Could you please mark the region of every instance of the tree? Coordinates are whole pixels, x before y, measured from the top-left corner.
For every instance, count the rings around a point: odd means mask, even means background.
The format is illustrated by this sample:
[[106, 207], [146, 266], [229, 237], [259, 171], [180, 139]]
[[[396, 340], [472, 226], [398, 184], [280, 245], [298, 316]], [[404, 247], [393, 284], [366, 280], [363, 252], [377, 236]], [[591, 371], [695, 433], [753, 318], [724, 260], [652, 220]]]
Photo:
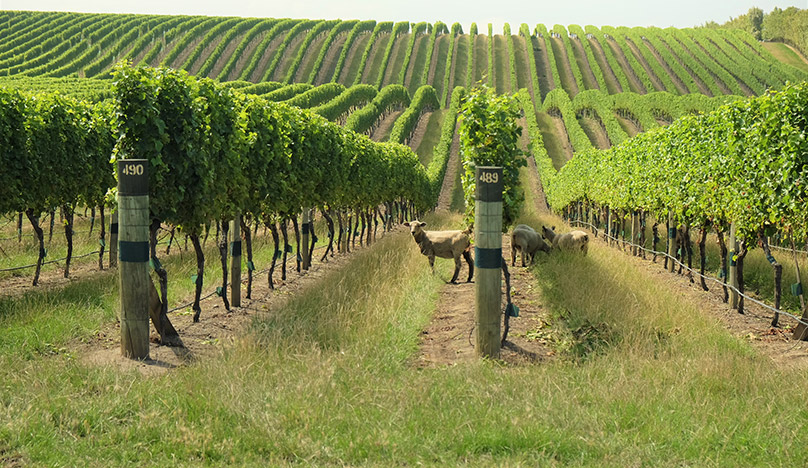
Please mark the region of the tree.
[[465, 220], [469, 225], [474, 223], [475, 172], [477, 166], [503, 166], [503, 230], [507, 230], [517, 218], [524, 200], [524, 193], [519, 184], [519, 168], [527, 165], [523, 152], [519, 147], [519, 140], [523, 129], [517, 124], [517, 120], [521, 115], [517, 98], [513, 95], [496, 95], [493, 89], [482, 85], [472, 89], [465, 97], [460, 110], [460, 120], [461, 155], [465, 170], [462, 180], [466, 204]]

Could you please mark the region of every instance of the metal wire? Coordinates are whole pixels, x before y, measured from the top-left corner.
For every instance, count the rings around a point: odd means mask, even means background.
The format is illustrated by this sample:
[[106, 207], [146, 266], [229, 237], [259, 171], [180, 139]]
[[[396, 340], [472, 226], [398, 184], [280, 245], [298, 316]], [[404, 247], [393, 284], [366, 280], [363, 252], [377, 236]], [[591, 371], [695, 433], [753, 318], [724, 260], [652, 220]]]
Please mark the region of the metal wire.
[[[613, 240], [636, 247], [646, 252], [666, 257], [685, 269], [707, 280], [712, 281], [730, 289], [744, 298], [758, 305], [775, 313], [785, 315], [808, 327], [808, 322], [784, 310], [779, 310], [769, 305], [740, 292], [737, 288], [720, 280], [720, 279], [705, 275], [689, 267], [667, 253], [653, 250], [631, 242], [619, 239], [608, 234], [604, 229], [602, 235]], [[581, 221], [573, 220], [570, 224], [589, 226], [597, 230], [599, 229], [590, 223]]]
[[[36, 262], [35, 264], [28, 265], [15, 267], [4, 269], [0, 269], [0, 272], [7, 272], [25, 269], [35, 267], [37, 266]], [[91, 255], [101, 253], [97, 250], [89, 253], [77, 256], [72, 256], [71, 259], [77, 259], [86, 257]], [[41, 264], [42, 266], [63, 261], [67, 259], [67, 257], [62, 258], [48, 261]]]

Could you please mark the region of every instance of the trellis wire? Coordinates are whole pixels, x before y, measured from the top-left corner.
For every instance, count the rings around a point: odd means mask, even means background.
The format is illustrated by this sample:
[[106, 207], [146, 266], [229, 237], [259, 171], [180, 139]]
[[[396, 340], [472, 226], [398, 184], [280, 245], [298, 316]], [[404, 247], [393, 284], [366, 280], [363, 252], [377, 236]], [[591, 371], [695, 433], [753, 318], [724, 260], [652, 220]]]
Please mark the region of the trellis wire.
[[[784, 310], [779, 310], [769, 305], [740, 292], [737, 288], [718, 279], [710, 276], [704, 275], [682, 263], [677, 259], [667, 254], [667, 252], [661, 252], [646, 248], [643, 246], [611, 236], [603, 230], [602, 235], [612, 240], [636, 247], [646, 252], [660, 256], [664, 256], [673, 261], [681, 267], [705, 279], [710, 280], [723, 286], [727, 287], [746, 299], [764, 308], [776, 313], [785, 315], [808, 327], [808, 322]], [[581, 221], [573, 220], [570, 224], [589, 226], [596, 230], [601, 230], [590, 223]]]

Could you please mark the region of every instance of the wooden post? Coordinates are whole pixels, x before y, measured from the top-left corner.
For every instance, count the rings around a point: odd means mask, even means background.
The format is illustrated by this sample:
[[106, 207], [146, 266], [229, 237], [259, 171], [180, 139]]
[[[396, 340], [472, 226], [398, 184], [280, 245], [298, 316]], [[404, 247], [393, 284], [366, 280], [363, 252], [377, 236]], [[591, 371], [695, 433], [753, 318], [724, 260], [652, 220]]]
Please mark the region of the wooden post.
[[668, 270], [674, 273], [676, 266], [675, 260], [677, 256], [678, 246], [676, 237], [677, 225], [672, 212], [669, 212], [668, 217], [668, 265]]
[[[806, 304], [801, 284], [801, 274], [793, 237], [793, 231], [790, 236], [792, 253], [796, 269], [797, 288], [796, 292], [800, 300], [802, 314], [801, 317], [802, 322], [808, 321], [808, 309], [806, 309]], [[792, 339], [799, 340], [805, 340], [808, 336], [808, 328], [802, 323], [798, 323], [792, 336]]]
[[611, 229], [612, 218], [611, 214], [611, 210], [609, 206], [607, 206], [606, 209], [606, 233], [605, 237], [607, 242], [607, 245], [611, 246], [611, 238], [610, 238], [612, 230]]
[[730, 290], [730, 304], [733, 309], [738, 309], [739, 297], [737, 290], [738, 286], [738, 281], [736, 259], [738, 252], [738, 245], [736, 235], [736, 226], [734, 222], [730, 226], [729, 248], [728, 259], [729, 266], [728, 279]]
[[241, 214], [237, 214], [231, 222], [230, 228], [231, 238], [230, 248], [231, 252], [231, 266], [230, 277], [231, 295], [230, 299], [232, 307], [240, 307], [241, 291], [241, 262], [242, 252], [241, 229]]
[[111, 213], [110, 230], [109, 257], [109, 264], [110, 268], [116, 267], [118, 258], [118, 232], [119, 228], [118, 219], [118, 211], [117, 209]]
[[311, 261], [309, 254], [309, 246], [311, 211], [309, 208], [304, 208], [302, 215], [302, 243], [303, 247], [300, 251], [302, 259], [302, 269], [307, 270], [309, 269]]
[[503, 171], [501, 167], [476, 167], [475, 242], [475, 266], [477, 270], [477, 278], [475, 283], [476, 353], [480, 357], [498, 358], [500, 350], [501, 284], [502, 248], [502, 198], [503, 184], [502, 179]]
[[149, 276], [149, 226], [148, 161], [140, 159], [118, 160], [118, 196], [119, 236], [118, 247], [120, 263], [119, 272], [121, 309], [120, 314], [121, 338], [121, 351], [123, 356], [140, 360], [149, 358], [149, 308], [151, 280]]

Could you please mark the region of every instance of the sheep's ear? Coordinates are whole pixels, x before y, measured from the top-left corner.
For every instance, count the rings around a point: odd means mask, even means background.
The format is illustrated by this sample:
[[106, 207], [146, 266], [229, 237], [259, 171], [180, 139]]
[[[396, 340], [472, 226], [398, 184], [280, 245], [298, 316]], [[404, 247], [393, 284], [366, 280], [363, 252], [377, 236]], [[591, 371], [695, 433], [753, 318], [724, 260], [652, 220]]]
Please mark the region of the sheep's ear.
[[424, 227], [428, 224], [425, 222], [421, 222], [420, 225], [422, 227]]
[[556, 229], [555, 225], [554, 227], [553, 225], [551, 229], [554, 231]]
[[410, 223], [409, 222], [405, 222], [404, 224], [403, 222], [404, 226], [405, 226], [409, 227], [410, 225]]

